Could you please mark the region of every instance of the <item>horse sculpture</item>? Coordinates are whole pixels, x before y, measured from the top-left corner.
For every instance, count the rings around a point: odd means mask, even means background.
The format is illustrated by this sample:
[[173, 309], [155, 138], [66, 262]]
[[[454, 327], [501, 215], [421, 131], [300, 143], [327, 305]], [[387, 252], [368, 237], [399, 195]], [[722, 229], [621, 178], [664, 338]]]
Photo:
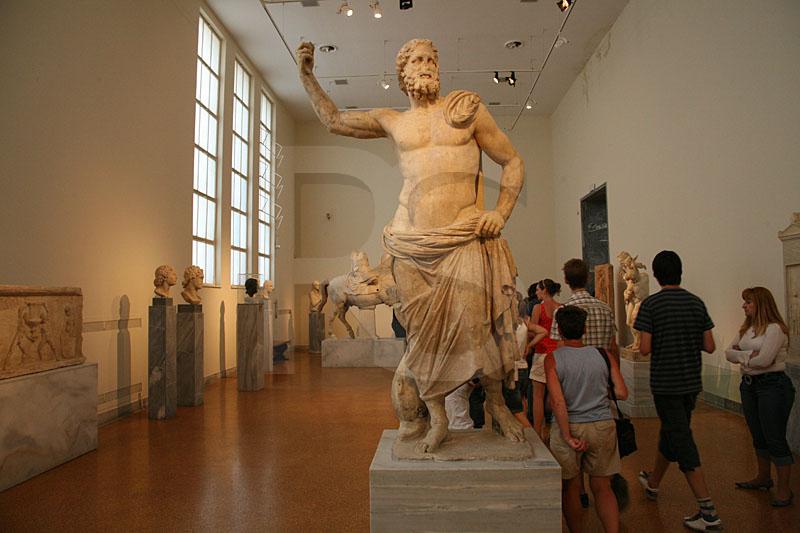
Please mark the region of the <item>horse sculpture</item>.
[[323, 308], [329, 297], [334, 306], [334, 312], [328, 322], [328, 330], [333, 332], [333, 322], [337, 318], [342, 322], [351, 338], [355, 338], [355, 333], [346, 319], [346, 314], [351, 305], [361, 309], [373, 309], [381, 303], [393, 307], [399, 303], [399, 297], [391, 269], [391, 256], [384, 254], [378, 267], [374, 269], [370, 267], [368, 257], [365, 252], [355, 251], [351, 253], [352, 271], [322, 282], [321, 287], [323, 301], [319, 308]]

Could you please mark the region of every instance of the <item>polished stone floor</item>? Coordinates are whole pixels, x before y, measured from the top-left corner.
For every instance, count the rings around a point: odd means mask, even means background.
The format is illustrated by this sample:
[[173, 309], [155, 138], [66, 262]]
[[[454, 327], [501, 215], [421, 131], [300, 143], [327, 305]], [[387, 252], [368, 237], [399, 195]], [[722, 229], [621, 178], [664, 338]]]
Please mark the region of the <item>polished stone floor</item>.
[[[397, 427], [389, 401], [390, 372], [382, 369], [321, 368], [319, 356], [297, 353], [267, 376], [265, 390], [238, 394], [235, 377], [217, 381], [206, 387], [204, 406], [178, 409], [177, 419], [149, 422], [144, 411], [101, 427], [99, 449], [0, 494], [0, 532], [41, 531], [369, 531], [369, 465], [383, 428]], [[784, 510], [769, 507], [767, 493], [735, 490], [732, 482], [752, 476], [755, 462], [743, 418], [701, 404], [696, 411], [694, 427], [709, 485], [728, 532], [800, 532], [800, 502]], [[658, 503], [646, 500], [635, 481], [635, 472], [644, 467], [649, 469], [655, 452], [657, 421], [653, 419], [635, 420], [640, 451], [623, 461], [623, 472], [631, 483], [631, 505], [622, 515], [623, 532], [683, 532], [681, 517], [695, 510], [690, 491], [677, 469], [667, 473]], [[586, 516], [587, 531], [601, 530], [591, 507]], [[800, 467], [793, 470], [793, 486], [800, 496]], [[516, 531], [536, 531], [535, 524], [520, 524]]]

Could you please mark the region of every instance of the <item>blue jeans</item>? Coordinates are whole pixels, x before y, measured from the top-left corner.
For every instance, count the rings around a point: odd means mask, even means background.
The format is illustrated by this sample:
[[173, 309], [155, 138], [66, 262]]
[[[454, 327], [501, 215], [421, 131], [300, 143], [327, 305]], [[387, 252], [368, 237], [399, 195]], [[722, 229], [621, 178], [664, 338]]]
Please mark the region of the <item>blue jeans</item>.
[[750, 376], [743, 376], [740, 388], [743, 412], [753, 439], [753, 445], [758, 456], [768, 458], [777, 466], [793, 464], [794, 460], [786, 439], [787, 422], [795, 398], [795, 389], [789, 377], [783, 372], [771, 372], [763, 374]]

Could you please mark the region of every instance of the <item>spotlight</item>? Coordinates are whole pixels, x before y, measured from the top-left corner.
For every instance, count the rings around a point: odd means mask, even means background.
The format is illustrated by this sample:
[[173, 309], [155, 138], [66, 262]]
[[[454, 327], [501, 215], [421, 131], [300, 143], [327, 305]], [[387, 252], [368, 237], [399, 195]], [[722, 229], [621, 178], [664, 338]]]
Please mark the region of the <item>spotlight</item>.
[[413, 0], [399, 0], [399, 4], [400, 10], [407, 10], [412, 8], [413, 6]]
[[496, 72], [495, 70], [493, 79], [494, 83], [499, 84], [500, 80], [499, 75], [497, 71]]
[[564, 12], [571, 7], [571, 6], [574, 2], [574, 0], [556, 0], [556, 4], [561, 11]]
[[382, 79], [380, 82], [380, 86], [385, 90], [387, 90], [390, 88], [390, 84], [389, 83], [386, 79]]
[[516, 79], [514, 71], [511, 71], [510, 76], [506, 78], [506, 80], [510, 86], [514, 86], [516, 82]]
[[378, 19], [382, 18], [382, 11], [380, 5], [379, 0], [374, 0], [374, 2], [371, 2], [369, 5], [373, 12], [373, 18]]
[[528, 100], [526, 103], [525, 108], [528, 110], [532, 109], [535, 104], [536, 106], [537, 102], [534, 100]]
[[556, 40], [554, 44], [554, 48], [559, 48], [564, 45], [569, 43], [569, 40], [561, 36], [559, 36], [557, 40]]
[[337, 14], [342, 14], [344, 13], [347, 17], [351, 17], [353, 15], [354, 11], [347, 0], [344, 0], [341, 4], [339, 8], [337, 10]]

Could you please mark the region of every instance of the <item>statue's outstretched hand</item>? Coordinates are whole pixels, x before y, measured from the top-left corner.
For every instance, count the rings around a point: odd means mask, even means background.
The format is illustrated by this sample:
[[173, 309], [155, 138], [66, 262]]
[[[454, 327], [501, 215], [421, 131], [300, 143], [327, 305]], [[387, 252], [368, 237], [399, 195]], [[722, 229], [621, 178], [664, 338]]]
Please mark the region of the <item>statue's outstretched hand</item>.
[[296, 56], [300, 72], [304, 74], [312, 74], [314, 65], [314, 55], [315, 47], [313, 43], [309, 42], [302, 42], [298, 47], [296, 51]]
[[485, 211], [480, 218], [476, 227], [475, 232], [479, 237], [493, 238], [499, 236], [505, 224], [505, 220], [499, 212], [493, 210], [491, 211]]

